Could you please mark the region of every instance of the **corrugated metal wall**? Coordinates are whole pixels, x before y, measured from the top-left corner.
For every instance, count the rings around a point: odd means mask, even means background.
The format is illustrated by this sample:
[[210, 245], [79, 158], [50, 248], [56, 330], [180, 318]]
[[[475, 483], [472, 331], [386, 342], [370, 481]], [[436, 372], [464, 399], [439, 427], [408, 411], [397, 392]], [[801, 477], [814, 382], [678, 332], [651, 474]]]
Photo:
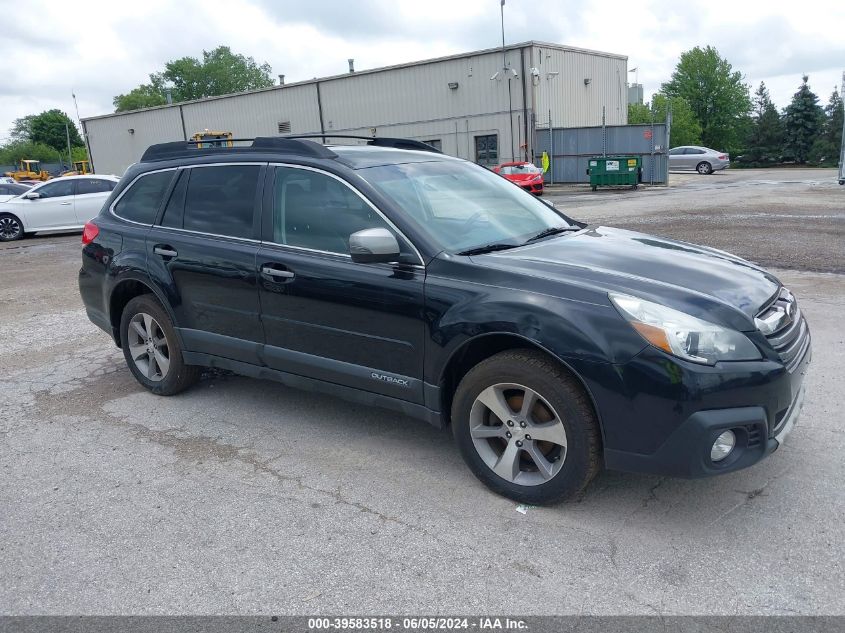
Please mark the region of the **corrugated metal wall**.
[[[668, 183], [667, 132], [665, 124], [649, 125], [607, 126], [605, 130], [601, 127], [554, 128], [554, 154], [551, 161], [553, 179], [555, 183], [589, 183], [589, 177], [586, 172], [590, 156], [601, 156], [605, 151], [607, 155], [637, 155], [642, 156], [643, 182], [662, 184]], [[548, 130], [537, 129], [535, 139], [535, 150], [538, 157], [545, 151], [551, 155], [549, 134]]]
[[605, 107], [607, 125], [623, 125], [627, 123], [627, 61], [624, 57], [535, 46], [532, 50], [532, 64], [540, 73], [534, 82], [536, 99], [538, 127], [548, 126], [549, 111], [550, 105], [552, 110], [552, 122], [554, 127], [576, 127], [602, 125], [602, 108]]
[[179, 107], [163, 107], [129, 114], [83, 121], [96, 173], [122, 175], [130, 165], [137, 161], [150, 144], [183, 139], [183, 131]]
[[223, 131], [231, 131], [236, 138], [252, 138], [258, 136], [275, 136], [279, 134], [278, 125], [282, 122], [290, 122], [291, 133], [305, 133], [320, 132], [319, 114], [316, 104], [316, 86], [312, 84], [302, 84], [283, 87], [273, 90], [249, 93], [233, 97], [195, 102], [182, 105], [188, 136], [205, 129]]
[[[547, 120], [542, 110], [549, 101], [542, 78], [533, 78], [529, 69], [542, 61], [544, 68], [560, 68], [562, 74], [547, 85], [555, 84], [553, 99], [555, 125], [582, 125], [601, 122], [601, 104], [617, 118], [617, 97], [624, 106], [624, 92], [617, 95], [616, 83], [619, 76], [625, 79], [626, 59], [574, 50], [566, 51], [529, 45], [507, 50], [503, 61], [502, 52], [495, 50], [414, 65], [350, 74], [223, 98], [215, 98], [131, 113], [84, 120], [96, 171], [121, 175], [151, 144], [182, 139], [204, 129], [228, 131], [241, 138], [279, 135], [279, 122], [290, 122], [290, 133], [319, 133], [321, 129], [318, 102], [319, 91], [325, 132], [368, 135], [393, 136], [440, 141], [444, 153], [476, 160], [476, 136], [497, 135], [499, 161], [531, 157], [534, 123]], [[519, 76], [501, 71], [506, 62]], [[582, 80], [586, 72], [593, 80], [585, 89]], [[540, 103], [540, 115], [534, 117], [535, 103]], [[609, 117], [608, 122], [625, 122]]]

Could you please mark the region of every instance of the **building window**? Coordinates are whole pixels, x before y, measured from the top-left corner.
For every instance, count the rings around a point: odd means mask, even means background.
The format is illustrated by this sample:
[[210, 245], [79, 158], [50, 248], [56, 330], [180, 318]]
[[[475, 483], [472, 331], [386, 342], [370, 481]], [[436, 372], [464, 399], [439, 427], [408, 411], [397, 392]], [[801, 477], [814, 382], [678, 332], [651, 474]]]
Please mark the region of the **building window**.
[[424, 140], [423, 142], [431, 146], [439, 151], [442, 151], [442, 144], [441, 139], [433, 139], [429, 140]]
[[490, 135], [475, 136], [475, 160], [478, 164], [485, 165], [498, 165], [498, 138], [496, 134]]

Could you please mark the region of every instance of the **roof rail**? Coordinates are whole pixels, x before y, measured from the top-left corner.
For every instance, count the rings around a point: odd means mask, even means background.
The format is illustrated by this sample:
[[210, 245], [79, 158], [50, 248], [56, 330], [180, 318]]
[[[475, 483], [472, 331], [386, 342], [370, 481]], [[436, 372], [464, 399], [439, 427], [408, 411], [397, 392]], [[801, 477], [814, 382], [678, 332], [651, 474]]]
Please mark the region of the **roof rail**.
[[312, 134], [304, 134], [288, 135], [281, 138], [290, 139], [307, 139], [320, 138], [325, 142], [325, 138], [334, 138], [349, 139], [366, 140], [368, 145], [393, 148], [425, 151], [442, 154], [441, 151], [428, 144], [418, 140], [402, 138], [382, 137], [377, 137], [357, 135], [322, 133], [316, 133]]
[[232, 142], [251, 142], [248, 146], [222, 147], [198, 147], [199, 144], [208, 144], [209, 140], [189, 141], [179, 141], [150, 145], [141, 157], [141, 162], [147, 162], [182, 157], [194, 157], [212, 154], [237, 153], [274, 152], [319, 158], [336, 158], [337, 154], [321, 144], [308, 140], [304, 137], [300, 139], [287, 137], [257, 137], [253, 139], [231, 139]]

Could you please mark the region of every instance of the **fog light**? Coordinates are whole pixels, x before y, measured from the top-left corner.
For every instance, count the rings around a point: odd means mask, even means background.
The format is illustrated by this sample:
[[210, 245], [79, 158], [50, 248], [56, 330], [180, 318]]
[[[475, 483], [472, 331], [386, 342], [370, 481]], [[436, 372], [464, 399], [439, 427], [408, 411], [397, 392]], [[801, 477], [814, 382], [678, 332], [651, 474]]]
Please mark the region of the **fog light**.
[[733, 431], [727, 430], [720, 434], [715, 441], [711, 449], [711, 460], [714, 462], [718, 462], [724, 460], [732, 451], [736, 444], [736, 437]]

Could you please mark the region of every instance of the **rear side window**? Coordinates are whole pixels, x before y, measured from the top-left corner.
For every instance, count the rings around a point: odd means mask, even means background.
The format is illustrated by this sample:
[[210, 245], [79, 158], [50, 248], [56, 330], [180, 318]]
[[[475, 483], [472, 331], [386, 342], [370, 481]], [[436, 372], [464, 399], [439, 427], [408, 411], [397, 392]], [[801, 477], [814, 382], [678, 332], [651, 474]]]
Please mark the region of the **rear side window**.
[[190, 176], [190, 170], [182, 170], [180, 174], [166, 207], [160, 225], [173, 228], [183, 228], [183, 222], [186, 190], [188, 180]]
[[91, 178], [89, 179], [77, 179], [77, 195], [108, 192], [112, 191], [117, 183], [109, 180], [96, 178]]
[[218, 235], [246, 238], [254, 237], [253, 222], [256, 194], [260, 165], [227, 165], [221, 166], [191, 168], [186, 190], [182, 223], [183, 229]]
[[165, 193], [174, 174], [174, 169], [143, 175], [130, 186], [114, 207], [114, 213], [124, 219], [143, 224], [152, 224]]

